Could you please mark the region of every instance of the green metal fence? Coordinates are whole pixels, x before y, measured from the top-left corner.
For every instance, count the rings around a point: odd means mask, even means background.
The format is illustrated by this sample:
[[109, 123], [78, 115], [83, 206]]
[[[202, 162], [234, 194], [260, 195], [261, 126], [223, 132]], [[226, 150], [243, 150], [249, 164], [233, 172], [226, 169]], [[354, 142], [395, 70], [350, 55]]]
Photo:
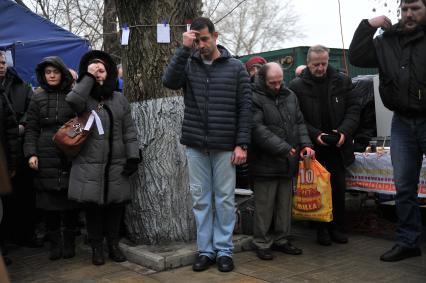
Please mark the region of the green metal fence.
[[[284, 68], [284, 79], [287, 85], [295, 76], [294, 72], [297, 66], [302, 65], [306, 65], [306, 57], [309, 47], [305, 46], [299, 46], [301, 47], [296, 47], [264, 52], [246, 55], [239, 57], [242, 62], [246, 62], [250, 58], [254, 56], [261, 56], [269, 62], [278, 62], [282, 64]], [[343, 58], [343, 49], [330, 48], [329, 58], [329, 64], [336, 68], [341, 70], [345, 70], [344, 62]], [[349, 75], [351, 78], [360, 75], [377, 74], [378, 70], [374, 68], [362, 68], [356, 67], [350, 64], [348, 57], [347, 59]], [[346, 51], [346, 58], [347, 56], [347, 49]]]

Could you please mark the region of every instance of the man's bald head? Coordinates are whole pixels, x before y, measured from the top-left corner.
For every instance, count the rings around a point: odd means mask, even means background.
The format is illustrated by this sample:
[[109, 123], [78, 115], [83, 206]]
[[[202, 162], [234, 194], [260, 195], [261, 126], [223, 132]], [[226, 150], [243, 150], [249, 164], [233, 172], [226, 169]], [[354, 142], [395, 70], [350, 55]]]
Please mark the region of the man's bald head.
[[265, 64], [263, 68], [265, 84], [267, 89], [275, 93], [279, 93], [279, 92], [281, 88], [284, 77], [284, 75], [282, 67], [280, 64], [274, 62], [270, 62], [270, 63]]

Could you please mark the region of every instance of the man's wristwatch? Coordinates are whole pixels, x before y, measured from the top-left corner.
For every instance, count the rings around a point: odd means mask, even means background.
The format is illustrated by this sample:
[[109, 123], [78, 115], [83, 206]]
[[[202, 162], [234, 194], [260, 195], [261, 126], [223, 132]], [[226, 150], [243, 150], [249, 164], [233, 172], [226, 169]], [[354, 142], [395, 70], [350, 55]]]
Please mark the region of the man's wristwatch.
[[249, 150], [248, 149], [248, 145], [244, 144], [240, 144], [239, 146], [245, 151]]

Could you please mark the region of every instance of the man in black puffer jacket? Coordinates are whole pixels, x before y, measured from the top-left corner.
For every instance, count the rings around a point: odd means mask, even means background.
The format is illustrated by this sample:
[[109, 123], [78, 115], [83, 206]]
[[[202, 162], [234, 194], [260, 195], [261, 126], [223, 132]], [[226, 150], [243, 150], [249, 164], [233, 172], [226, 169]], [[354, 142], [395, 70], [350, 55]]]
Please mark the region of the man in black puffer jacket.
[[[396, 245], [390, 250], [381, 256], [381, 261], [398, 261], [409, 257], [422, 255], [419, 244], [422, 228], [421, 216], [417, 200], [417, 192], [421, 167], [423, 156], [426, 152], [426, 30], [426, 0], [401, 0], [401, 21], [394, 26], [385, 15], [362, 21], [356, 31], [349, 50], [349, 57], [352, 64], [361, 67], [378, 67], [380, 78], [379, 90], [383, 103], [389, 110], [394, 111], [391, 129], [391, 154], [396, 190], [396, 205], [398, 220], [398, 225], [396, 233]], [[373, 39], [374, 35], [379, 27], [385, 29], [384, 33]]]
[[[297, 172], [299, 156], [307, 155], [313, 156], [315, 152], [311, 149], [312, 145], [296, 96], [292, 91], [283, 86], [283, 69], [278, 63], [268, 63], [260, 69], [256, 79], [253, 96], [253, 110], [252, 147], [250, 151], [250, 175], [254, 179], [255, 199], [254, 236], [253, 241], [258, 258], [270, 261], [273, 257], [270, 249], [272, 248], [288, 254], [297, 255], [301, 254], [302, 250], [295, 247], [287, 240], [290, 233], [292, 201], [292, 181]], [[271, 230], [273, 225], [273, 234]]]
[[177, 50], [163, 77], [163, 82], [166, 87], [173, 89], [184, 89], [184, 99], [185, 107], [181, 143], [187, 146], [187, 155], [189, 171], [190, 189], [193, 200], [193, 209], [197, 224], [197, 240], [199, 255], [193, 266], [193, 271], [201, 271], [207, 269], [217, 257], [219, 271], [230, 272], [233, 268], [232, 254], [233, 250], [232, 235], [235, 222], [234, 201], [235, 177], [235, 165], [245, 163], [250, 140], [251, 92], [248, 73], [240, 61], [231, 57], [230, 53], [223, 47], [215, 44], [219, 34], [215, 30], [212, 22], [206, 18], [196, 18], [191, 26], [191, 30], [183, 34], [183, 47]]
[[353, 144], [353, 135], [358, 126], [360, 111], [359, 101], [352, 92], [353, 86], [350, 79], [345, 75], [328, 65], [329, 51], [325, 46], [317, 45], [310, 48], [307, 55], [307, 67], [300, 77], [296, 78], [290, 83], [290, 87], [296, 94], [299, 100], [301, 110], [304, 116], [311, 140], [314, 141], [317, 159], [331, 173], [331, 179], [333, 206], [333, 222], [328, 225], [321, 223], [318, 227], [317, 242], [322, 245], [330, 245], [332, 240], [339, 243], [347, 243], [348, 239], [344, 233], [345, 219], [345, 192], [346, 188], [345, 173], [345, 167], [349, 165], [354, 161]]

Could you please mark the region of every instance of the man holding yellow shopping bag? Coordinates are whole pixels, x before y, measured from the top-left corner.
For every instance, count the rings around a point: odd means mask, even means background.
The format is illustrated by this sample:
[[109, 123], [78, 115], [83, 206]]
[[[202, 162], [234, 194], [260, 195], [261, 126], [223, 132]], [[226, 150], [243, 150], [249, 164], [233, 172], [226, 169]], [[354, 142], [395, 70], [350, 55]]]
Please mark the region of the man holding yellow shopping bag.
[[353, 135], [358, 126], [360, 113], [360, 108], [357, 98], [352, 92], [353, 86], [349, 77], [328, 65], [329, 57], [329, 49], [323, 46], [317, 45], [310, 48], [307, 54], [307, 68], [303, 74], [290, 83], [290, 87], [296, 94], [299, 100], [301, 110], [304, 116], [310, 137], [315, 144], [315, 149], [318, 161], [330, 172], [331, 178], [333, 213], [333, 221], [329, 223], [319, 223], [317, 233], [317, 243], [326, 246], [331, 245], [332, 241], [343, 244], [349, 242], [344, 230], [345, 222], [345, 192], [346, 188], [345, 173], [345, 168], [354, 162], [353, 145]]
[[255, 204], [254, 229], [253, 245], [255, 246], [257, 255], [260, 259], [267, 260], [273, 259], [271, 249], [277, 250], [287, 254], [297, 255], [301, 254], [302, 250], [292, 245], [287, 238], [290, 233], [292, 202], [292, 180], [298, 168], [299, 155], [314, 156], [315, 152], [311, 149], [312, 145], [295, 94], [283, 85], [283, 71], [280, 65], [276, 63], [268, 63], [260, 69], [256, 78], [252, 97], [253, 109], [252, 146], [249, 154], [250, 174], [253, 178]]

